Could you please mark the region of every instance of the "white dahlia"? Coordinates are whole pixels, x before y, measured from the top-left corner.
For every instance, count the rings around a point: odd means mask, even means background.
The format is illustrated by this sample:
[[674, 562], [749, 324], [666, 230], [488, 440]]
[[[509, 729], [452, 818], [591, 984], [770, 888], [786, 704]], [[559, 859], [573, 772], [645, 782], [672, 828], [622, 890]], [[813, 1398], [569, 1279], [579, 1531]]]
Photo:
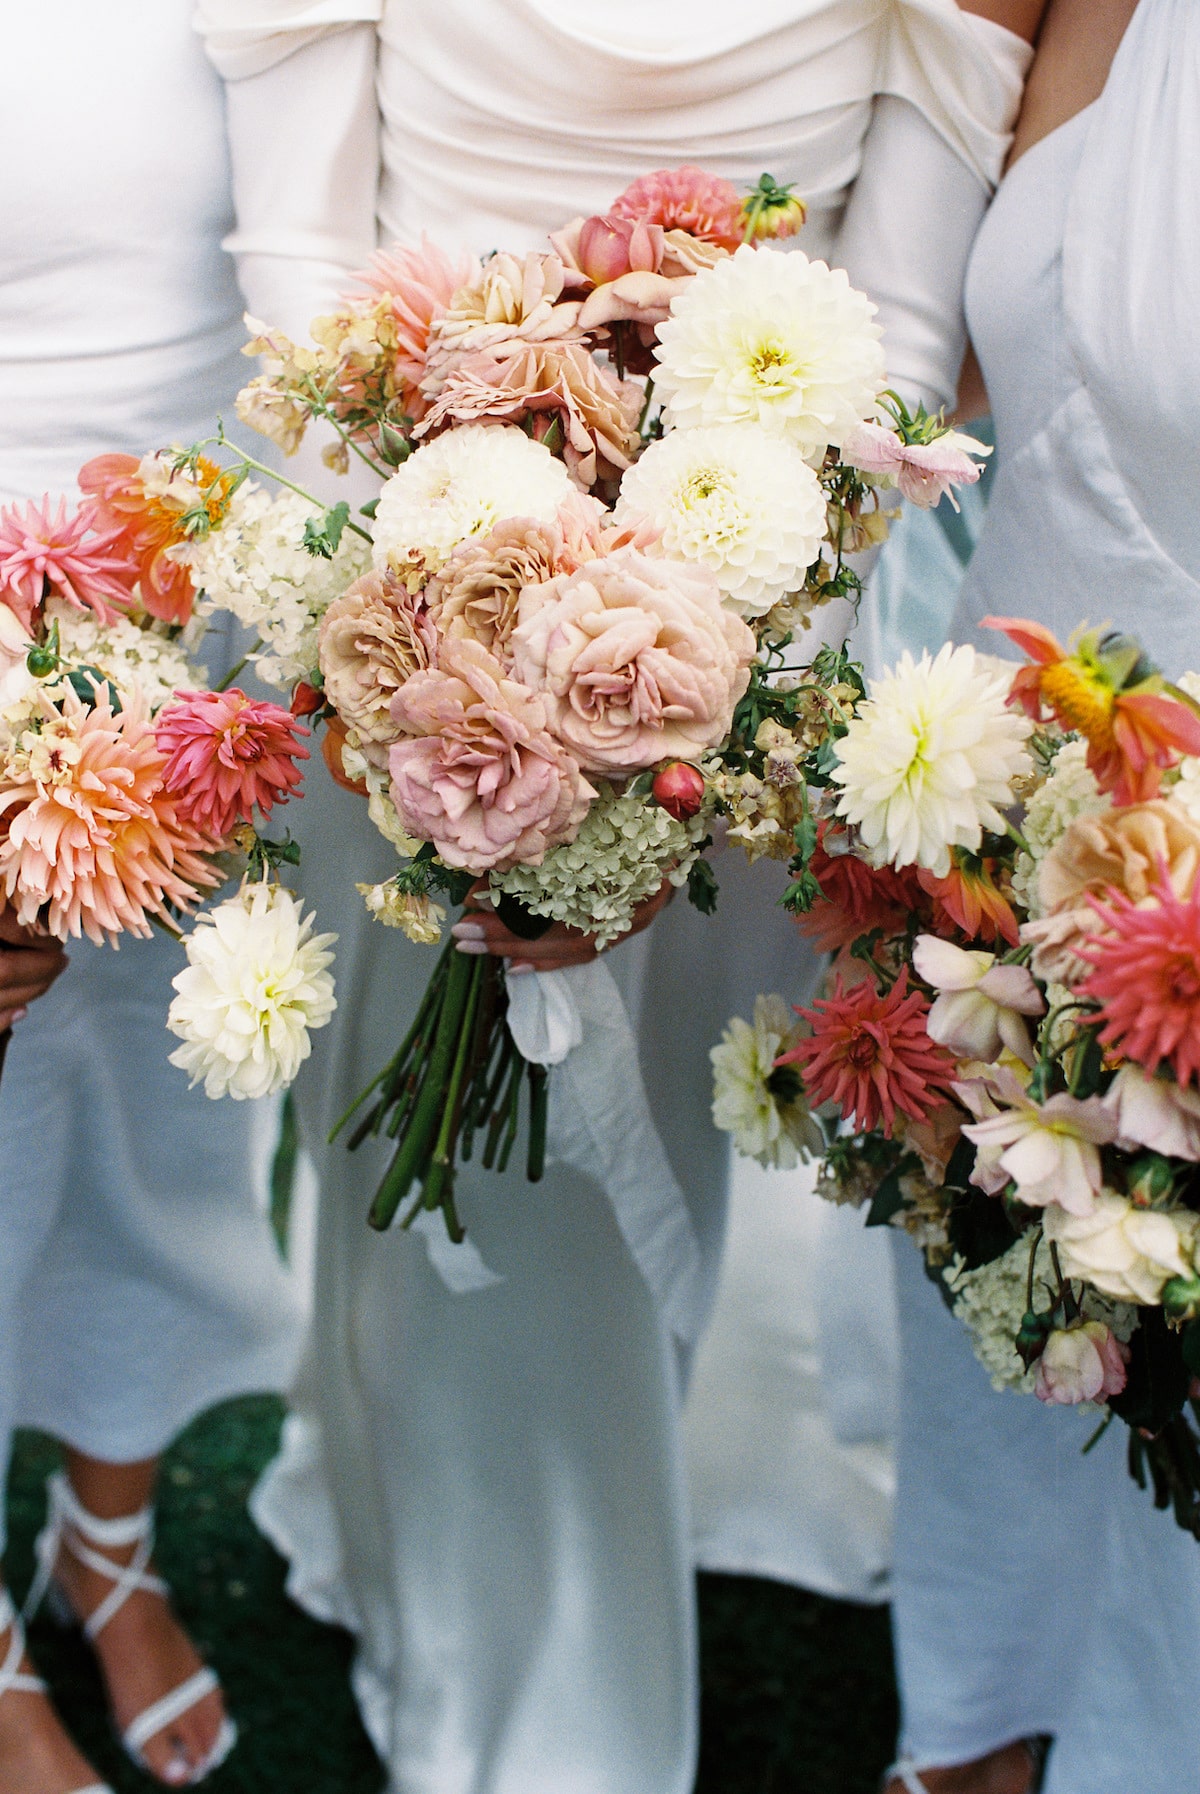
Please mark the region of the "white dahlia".
[[514, 426], [467, 425], [454, 429], [415, 450], [382, 488], [374, 525], [374, 560], [376, 567], [390, 567], [402, 574], [409, 570], [424, 578], [438, 571], [461, 541], [485, 533], [505, 517], [529, 517], [549, 522], [575, 489], [562, 462]]
[[713, 1118], [717, 1128], [730, 1134], [736, 1151], [768, 1168], [789, 1169], [825, 1149], [824, 1133], [808, 1107], [800, 1077], [790, 1066], [775, 1071], [775, 1060], [799, 1040], [801, 1029], [792, 1010], [780, 995], [760, 995], [756, 1000], [753, 1026], [740, 1018], [732, 1018], [720, 1043], [709, 1051], [714, 1071]]
[[651, 445], [623, 477], [616, 516], [622, 524], [644, 517], [659, 531], [666, 553], [708, 567], [715, 575], [724, 598], [745, 618], [756, 618], [766, 613], [786, 594], [802, 586], [806, 570], [816, 557], [826, 530], [826, 506], [820, 483], [798, 448], [750, 423], [675, 430]]
[[753, 422], [792, 441], [806, 456], [817, 461], [855, 425], [871, 415], [886, 378], [880, 328], [872, 321], [876, 307], [850, 284], [846, 274], [796, 252], [782, 253], [745, 247], [695, 276], [672, 305], [670, 318], [659, 326], [655, 385], [671, 424], [681, 427], [718, 423]]
[[336, 1006], [329, 948], [337, 937], [333, 933], [312, 934], [314, 916], [303, 917], [301, 902], [282, 886], [255, 882], [202, 918], [186, 939], [188, 964], [172, 981], [177, 994], [168, 1011], [167, 1027], [184, 1042], [169, 1058], [188, 1073], [193, 1085], [202, 1079], [210, 1099], [230, 1094], [236, 1100], [266, 1096], [290, 1084], [311, 1050], [310, 1031], [326, 1025]]
[[831, 776], [842, 789], [837, 812], [858, 826], [865, 846], [894, 867], [916, 864], [942, 877], [950, 871], [952, 847], [978, 851], [984, 829], [1002, 832], [1006, 825], [1002, 810], [1013, 802], [1013, 782], [1029, 772], [1031, 763], [1024, 746], [1033, 724], [1007, 705], [1012, 669], [978, 655], [970, 645], [953, 648], [947, 643], [932, 660], [927, 652], [915, 663], [907, 649], [896, 666], [871, 683], [869, 696], [835, 747], [839, 763]]

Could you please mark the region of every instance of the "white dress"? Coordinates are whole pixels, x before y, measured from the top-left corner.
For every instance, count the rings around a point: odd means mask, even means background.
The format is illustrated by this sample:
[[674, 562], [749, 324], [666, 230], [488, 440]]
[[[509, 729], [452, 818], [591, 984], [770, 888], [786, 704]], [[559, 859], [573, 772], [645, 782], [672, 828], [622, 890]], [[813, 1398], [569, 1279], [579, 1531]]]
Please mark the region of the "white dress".
[[[340, 930], [340, 1017], [316, 1055], [300, 1101], [323, 1181], [315, 1336], [283, 1465], [259, 1497], [258, 1515], [293, 1557], [293, 1591], [361, 1632], [355, 1684], [397, 1794], [681, 1794], [695, 1776], [696, 1687], [693, 1594], [679, 1434], [679, 1381], [715, 1286], [724, 1215], [725, 1153], [709, 1122], [709, 1044], [764, 986], [797, 990], [805, 963], [793, 931], [734, 854], [721, 866], [722, 908], [711, 923], [678, 902], [654, 930], [604, 956], [639, 1034], [640, 1072], [669, 1158], [640, 1215], [613, 1205], [597, 1182], [559, 1163], [539, 1186], [468, 1170], [459, 1187], [468, 1236], [501, 1283], [454, 1296], [415, 1238], [370, 1236], [363, 1221], [375, 1164], [316, 1147], [319, 1131], [384, 1057], [432, 962], [428, 954], [364, 922], [349, 884], [387, 873], [390, 854], [350, 797], [309, 809], [306, 890]], [[383, 117], [378, 213], [381, 235], [530, 249], [573, 214], [601, 209], [638, 172], [691, 160], [748, 186], [765, 169], [797, 183], [813, 207], [804, 248], [862, 262], [882, 248], [873, 287], [886, 311], [896, 376], [936, 400], [955, 382], [961, 267], [1015, 109], [1023, 66], [1007, 35], [970, 24], [949, 0], [757, 0], [753, 5], [515, 0], [334, 0], [312, 8], [273, 0], [207, 0], [200, 13], [229, 86], [240, 265], [252, 310], [299, 330], [364, 254], [362, 186], [374, 200], [376, 119]], [[913, 218], [897, 205], [891, 177], [897, 155], [911, 156]], [[616, 1127], [637, 1093], [629, 1059], [608, 1103]], [[362, 157], [370, 163], [358, 190], [347, 179]]]
[[[0, 1091], [0, 1468], [6, 1463], [13, 1424], [38, 1425], [96, 1457], [125, 1462], [153, 1455], [199, 1410], [232, 1394], [286, 1386], [298, 1351], [301, 1302], [277, 1254], [262, 1205], [275, 1127], [274, 1104], [212, 1104], [166, 1061], [172, 1043], [164, 1023], [180, 949], [162, 935], [113, 950], [73, 942], [69, 969], [15, 1030]], [[240, 304], [231, 264], [219, 247], [230, 207], [220, 88], [190, 30], [187, 0], [39, 0], [38, 6], [6, 8], [0, 101], [0, 502], [72, 489], [77, 468], [90, 455], [195, 438], [237, 387]]]
[[[1200, 202], [1200, 18], [1192, 0], [1141, 0], [1099, 101], [1022, 156], [1003, 184], [978, 239], [967, 284], [968, 314], [995, 411], [999, 467], [983, 530], [950, 634], [961, 640], [988, 613], [1037, 617], [1064, 638], [1083, 619], [1134, 631], [1169, 674], [1200, 665], [1200, 516], [1195, 503], [1196, 417], [1200, 399], [1200, 358], [1193, 324], [1200, 268], [1191, 226]], [[1200, 1780], [1200, 1548], [1126, 1476], [1124, 1426], [1116, 1424], [1086, 1460], [1080, 1454], [1096, 1416], [1044, 1408], [1029, 1396], [993, 1392], [959, 1325], [943, 1308], [908, 1241], [897, 1242], [904, 1371], [897, 1516], [895, 1623], [907, 1749], [925, 1765], [959, 1763], [1030, 1732], [1055, 1733], [1046, 1794], [1178, 1794]], [[979, 633], [994, 653], [1003, 639]]]

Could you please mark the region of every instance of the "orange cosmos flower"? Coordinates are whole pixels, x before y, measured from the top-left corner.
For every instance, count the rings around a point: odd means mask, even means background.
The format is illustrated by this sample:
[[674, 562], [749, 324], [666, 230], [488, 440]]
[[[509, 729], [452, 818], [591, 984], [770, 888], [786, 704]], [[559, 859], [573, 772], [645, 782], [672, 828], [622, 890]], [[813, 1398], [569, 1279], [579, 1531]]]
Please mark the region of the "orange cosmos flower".
[[193, 469], [175, 470], [171, 456], [151, 455], [139, 459], [131, 455], [109, 454], [93, 458], [81, 470], [77, 480], [82, 490], [92, 496], [95, 524], [111, 532], [111, 538], [137, 567], [143, 607], [150, 615], [172, 623], [184, 623], [190, 618], [195, 594], [189, 570], [170, 556], [170, 550], [190, 540], [198, 517], [206, 517], [209, 526], [219, 524], [225, 513], [235, 479], [207, 458], [198, 457]]
[[1033, 662], [1014, 676], [1011, 700], [1037, 721], [1048, 711], [1062, 726], [1083, 735], [1088, 743], [1087, 764], [1104, 792], [1111, 792], [1118, 807], [1152, 799], [1158, 794], [1163, 770], [1175, 764], [1181, 755], [1200, 755], [1200, 717], [1180, 695], [1176, 697], [1130, 637], [1093, 631], [1079, 632], [1073, 638], [1070, 654], [1044, 626], [1022, 619], [984, 617], [983, 626], [1002, 630]]

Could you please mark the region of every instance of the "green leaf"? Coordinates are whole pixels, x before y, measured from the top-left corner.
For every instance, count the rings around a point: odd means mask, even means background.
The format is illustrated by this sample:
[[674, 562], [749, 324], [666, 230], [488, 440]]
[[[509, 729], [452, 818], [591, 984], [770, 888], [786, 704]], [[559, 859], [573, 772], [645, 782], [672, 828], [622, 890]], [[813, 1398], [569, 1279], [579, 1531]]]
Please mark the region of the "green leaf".
[[906, 1204], [901, 1185], [901, 1166], [897, 1165], [884, 1178], [878, 1187], [868, 1209], [865, 1226], [876, 1227], [888, 1225], [892, 1219]]
[[359, 507], [359, 514], [371, 521], [375, 519], [380, 501], [377, 496]]
[[688, 900], [704, 915], [713, 915], [717, 906], [718, 892], [718, 882], [709, 862], [702, 858], [696, 860], [688, 870], [687, 889]]
[[332, 559], [338, 548], [349, 518], [349, 506], [344, 500], [326, 510], [319, 525], [316, 519], [310, 517], [306, 521], [302, 543], [303, 547], [316, 558]]

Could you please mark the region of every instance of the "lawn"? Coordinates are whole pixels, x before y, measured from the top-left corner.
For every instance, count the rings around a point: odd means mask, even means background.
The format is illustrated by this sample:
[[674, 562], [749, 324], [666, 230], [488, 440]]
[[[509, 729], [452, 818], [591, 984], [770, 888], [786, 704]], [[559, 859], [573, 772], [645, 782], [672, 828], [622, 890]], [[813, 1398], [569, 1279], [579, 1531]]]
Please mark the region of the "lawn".
[[[195, 1423], [168, 1455], [161, 1494], [160, 1561], [200, 1645], [221, 1670], [243, 1737], [227, 1765], [205, 1785], [215, 1794], [377, 1794], [384, 1784], [346, 1685], [351, 1643], [345, 1634], [310, 1621], [283, 1594], [283, 1564], [247, 1519], [246, 1496], [277, 1441], [282, 1407], [271, 1397], [228, 1403]], [[842, 1604], [768, 1582], [719, 1576], [700, 1577], [703, 1694], [701, 1767], [696, 1794], [873, 1794], [895, 1730], [895, 1706], [887, 1612]], [[111, 1739], [87, 1648], [41, 1618], [31, 1629], [32, 1648], [82, 1746], [119, 1794], [143, 1794], [151, 1784], [128, 1765]], [[30, 1574], [32, 1537], [40, 1521], [44, 1478], [57, 1460], [49, 1442], [27, 1433], [18, 1439], [9, 1491], [9, 1575], [19, 1596]]]

